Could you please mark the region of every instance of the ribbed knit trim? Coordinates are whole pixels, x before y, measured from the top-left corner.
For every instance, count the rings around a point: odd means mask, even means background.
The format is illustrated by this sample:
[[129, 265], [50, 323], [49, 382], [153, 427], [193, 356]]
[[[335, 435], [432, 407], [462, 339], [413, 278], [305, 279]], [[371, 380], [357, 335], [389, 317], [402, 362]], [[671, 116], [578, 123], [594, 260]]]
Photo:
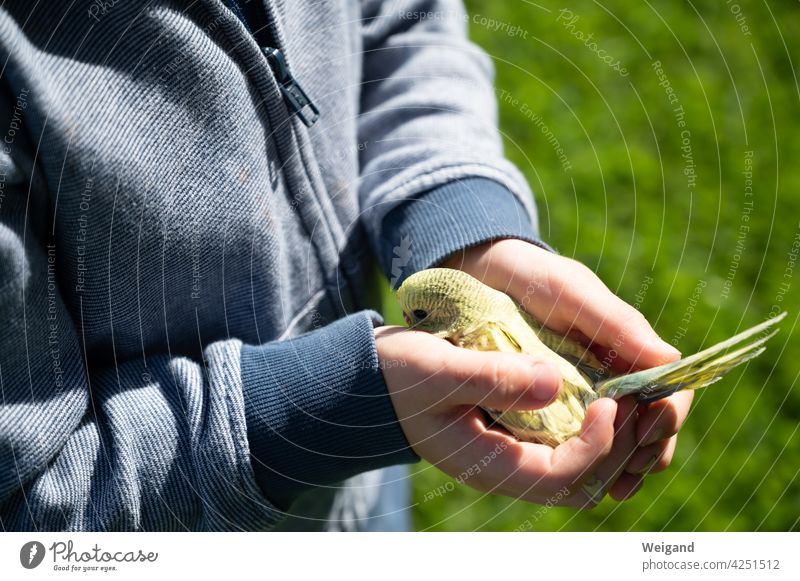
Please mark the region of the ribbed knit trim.
[[539, 239], [537, 230], [529, 215], [513, 193], [497, 182], [484, 178], [471, 178], [453, 182], [429, 191], [416, 199], [405, 202], [387, 214], [382, 223], [382, 265], [393, 287], [397, 288], [408, 276], [423, 269], [432, 267], [453, 253], [488, 241], [504, 238], [518, 238], [552, 251], [550, 247]]
[[242, 379], [248, 432], [256, 479], [267, 497], [277, 506], [286, 509], [301, 492], [315, 487], [332, 486], [358, 473], [396, 464], [415, 462], [419, 459], [410, 447], [400, 427], [385, 385], [375, 346], [373, 327], [382, 322], [379, 315], [371, 311], [362, 311], [291, 340], [259, 346], [243, 346], [241, 354]]

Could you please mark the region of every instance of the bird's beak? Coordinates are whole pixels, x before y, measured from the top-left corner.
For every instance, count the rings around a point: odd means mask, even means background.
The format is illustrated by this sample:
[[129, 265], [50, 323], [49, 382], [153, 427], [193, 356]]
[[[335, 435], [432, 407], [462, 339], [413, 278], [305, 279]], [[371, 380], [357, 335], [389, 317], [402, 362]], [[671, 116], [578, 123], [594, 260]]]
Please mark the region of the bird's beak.
[[447, 341], [455, 346], [459, 346], [457, 342], [454, 338], [449, 335], [448, 335], [446, 331], [438, 331], [440, 332], [433, 333], [433, 335], [439, 338], [443, 339]]

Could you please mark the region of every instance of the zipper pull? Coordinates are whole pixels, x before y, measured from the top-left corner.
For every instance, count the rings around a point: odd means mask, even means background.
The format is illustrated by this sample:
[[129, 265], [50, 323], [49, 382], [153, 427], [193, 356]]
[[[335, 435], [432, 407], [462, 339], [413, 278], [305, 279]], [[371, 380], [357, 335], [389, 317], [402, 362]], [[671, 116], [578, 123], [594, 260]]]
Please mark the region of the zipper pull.
[[[298, 82], [289, 71], [283, 54], [278, 48], [262, 47], [262, 51], [265, 55], [275, 75], [287, 106], [292, 112], [296, 114], [307, 127], [311, 127], [319, 117], [319, 110], [307, 95]], [[310, 110], [310, 114], [307, 114], [306, 108]]]

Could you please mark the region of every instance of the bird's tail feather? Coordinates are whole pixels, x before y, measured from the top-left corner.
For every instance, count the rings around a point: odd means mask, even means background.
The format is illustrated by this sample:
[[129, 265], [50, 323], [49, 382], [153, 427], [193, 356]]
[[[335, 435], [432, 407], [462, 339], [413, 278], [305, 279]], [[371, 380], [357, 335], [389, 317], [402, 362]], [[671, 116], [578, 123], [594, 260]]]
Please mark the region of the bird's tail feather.
[[724, 352], [776, 324], [786, 316], [785, 312], [779, 315], [700, 352], [672, 363], [626, 375], [615, 377], [598, 383], [595, 388], [599, 396], [617, 399], [627, 395], [634, 395], [639, 402], [646, 403], [658, 400], [684, 389], [697, 389], [711, 384], [722, 378], [728, 371], [762, 353], [765, 349], [764, 343], [778, 331], [776, 330], [763, 337], [727, 353]]

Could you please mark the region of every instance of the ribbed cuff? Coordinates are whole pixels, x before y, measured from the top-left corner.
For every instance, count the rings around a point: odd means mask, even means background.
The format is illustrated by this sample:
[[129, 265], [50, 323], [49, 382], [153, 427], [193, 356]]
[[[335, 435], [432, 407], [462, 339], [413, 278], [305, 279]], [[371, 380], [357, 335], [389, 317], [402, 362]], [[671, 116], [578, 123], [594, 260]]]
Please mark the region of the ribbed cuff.
[[518, 238], [552, 251], [550, 247], [539, 239], [537, 230], [526, 210], [512, 192], [497, 182], [486, 178], [470, 178], [449, 183], [429, 191], [417, 198], [405, 202], [388, 213], [383, 219], [381, 237], [381, 264], [394, 289], [412, 274], [435, 265], [455, 252], [489, 241], [504, 238]]
[[248, 435], [256, 479], [267, 497], [279, 508], [286, 509], [301, 492], [320, 486], [332, 486], [356, 474], [391, 465], [416, 462], [419, 458], [410, 447], [400, 427], [385, 385], [377, 354], [373, 331], [374, 325], [383, 323], [380, 316], [372, 311], [362, 311], [294, 339], [257, 346], [242, 346], [241, 366]]

